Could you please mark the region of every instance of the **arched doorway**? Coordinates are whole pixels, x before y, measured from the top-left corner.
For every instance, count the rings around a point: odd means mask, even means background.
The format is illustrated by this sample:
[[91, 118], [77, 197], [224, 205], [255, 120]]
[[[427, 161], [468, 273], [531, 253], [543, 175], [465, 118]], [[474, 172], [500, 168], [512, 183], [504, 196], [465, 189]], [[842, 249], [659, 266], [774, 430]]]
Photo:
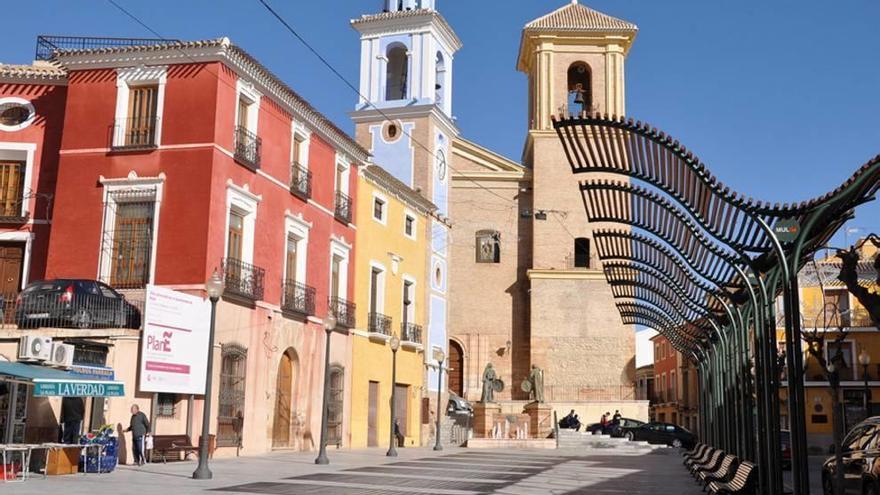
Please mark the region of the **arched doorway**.
[[449, 385], [449, 390], [464, 398], [464, 353], [460, 344], [453, 340], [449, 340], [449, 357], [448, 361], [449, 371], [449, 375], [448, 379]]
[[289, 348], [282, 356], [279, 364], [276, 387], [275, 419], [273, 426], [273, 448], [283, 448], [292, 446], [291, 431], [291, 423], [293, 419], [293, 391], [294, 369], [296, 361], [295, 352]]

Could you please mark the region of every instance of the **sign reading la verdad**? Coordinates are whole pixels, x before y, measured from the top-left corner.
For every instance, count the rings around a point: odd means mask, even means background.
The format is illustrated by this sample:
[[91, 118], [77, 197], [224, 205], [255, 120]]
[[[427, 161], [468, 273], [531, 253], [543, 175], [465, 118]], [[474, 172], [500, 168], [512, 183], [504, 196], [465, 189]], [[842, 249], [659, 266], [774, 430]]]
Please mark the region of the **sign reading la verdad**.
[[140, 367], [140, 390], [144, 392], [157, 392], [202, 395], [205, 390], [210, 317], [210, 303], [205, 299], [168, 289], [149, 285], [147, 289], [146, 296], [144, 327], [141, 344], [142, 348]]

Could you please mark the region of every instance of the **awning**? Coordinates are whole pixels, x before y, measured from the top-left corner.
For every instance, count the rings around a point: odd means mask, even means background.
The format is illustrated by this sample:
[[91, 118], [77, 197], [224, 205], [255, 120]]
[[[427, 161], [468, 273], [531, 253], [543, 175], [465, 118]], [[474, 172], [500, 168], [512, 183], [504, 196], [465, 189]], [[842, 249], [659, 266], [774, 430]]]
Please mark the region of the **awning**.
[[86, 378], [82, 375], [43, 366], [16, 362], [0, 362], [0, 381], [6, 381], [34, 385], [34, 397], [119, 397], [124, 396], [124, 383], [118, 381]]

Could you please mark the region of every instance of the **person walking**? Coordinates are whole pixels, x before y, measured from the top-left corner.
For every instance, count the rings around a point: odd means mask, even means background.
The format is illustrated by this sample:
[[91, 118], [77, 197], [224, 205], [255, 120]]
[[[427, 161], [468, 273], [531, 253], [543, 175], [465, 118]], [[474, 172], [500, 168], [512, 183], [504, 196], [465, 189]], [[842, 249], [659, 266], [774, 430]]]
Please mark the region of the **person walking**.
[[62, 426], [62, 443], [67, 444], [78, 444], [80, 439], [81, 429], [85, 411], [84, 400], [80, 397], [63, 397], [61, 407], [61, 414], [60, 418]]
[[150, 431], [150, 424], [146, 415], [139, 410], [139, 406], [135, 404], [131, 406], [131, 417], [130, 424], [126, 431], [132, 433], [132, 447], [135, 464], [142, 466], [146, 461], [144, 449], [146, 436]]

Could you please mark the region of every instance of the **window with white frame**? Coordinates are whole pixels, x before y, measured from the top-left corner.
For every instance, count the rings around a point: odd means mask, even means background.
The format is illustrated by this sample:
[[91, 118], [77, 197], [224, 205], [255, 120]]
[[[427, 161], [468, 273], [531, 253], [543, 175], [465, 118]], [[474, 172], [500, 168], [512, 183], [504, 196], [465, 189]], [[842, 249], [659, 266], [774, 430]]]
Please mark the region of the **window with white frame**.
[[164, 175], [148, 178], [139, 178], [133, 173], [124, 179], [101, 179], [104, 189], [104, 213], [98, 279], [116, 288], [143, 288], [153, 281], [155, 269], [157, 234], [162, 193], [164, 182]]
[[330, 296], [339, 298], [344, 300], [347, 299], [349, 253], [351, 246], [338, 239], [331, 239], [330, 287]]
[[255, 225], [258, 205], [261, 200], [260, 196], [252, 194], [246, 187], [240, 187], [228, 182], [227, 187], [227, 204], [226, 217], [227, 221], [225, 253], [227, 258], [246, 263], [253, 263]]
[[309, 230], [312, 224], [307, 222], [300, 217], [288, 214], [286, 221], [285, 256], [284, 265], [284, 281], [305, 284], [306, 280], [307, 260], [307, 250]]
[[256, 134], [257, 130], [260, 101], [262, 95], [256, 90], [252, 84], [239, 78], [236, 85], [236, 106], [235, 125], [245, 129], [251, 133]]
[[373, 219], [385, 225], [387, 221], [387, 200], [384, 196], [374, 193], [373, 198], [373, 206], [372, 215]]
[[386, 271], [384, 266], [376, 262], [371, 262], [370, 267], [369, 279], [370, 283], [369, 290], [369, 310], [371, 314], [384, 313], [385, 287], [385, 275]]
[[144, 147], [159, 146], [161, 142], [161, 127], [163, 113], [165, 89], [167, 78], [167, 66], [140, 66], [136, 67], [121, 68], [117, 70], [117, 94], [112, 146], [116, 148], [131, 147]]
[[349, 162], [342, 155], [338, 155], [336, 159], [335, 187], [335, 191], [344, 195], [349, 196], [349, 188], [350, 166]]
[[28, 206], [29, 200], [32, 195], [31, 183], [36, 143], [22, 143], [0, 142], [0, 216], [7, 219], [17, 218], [24, 221], [29, 215]]
[[404, 216], [404, 232], [405, 236], [411, 239], [415, 239], [416, 237], [417, 220], [415, 215], [407, 210]]

